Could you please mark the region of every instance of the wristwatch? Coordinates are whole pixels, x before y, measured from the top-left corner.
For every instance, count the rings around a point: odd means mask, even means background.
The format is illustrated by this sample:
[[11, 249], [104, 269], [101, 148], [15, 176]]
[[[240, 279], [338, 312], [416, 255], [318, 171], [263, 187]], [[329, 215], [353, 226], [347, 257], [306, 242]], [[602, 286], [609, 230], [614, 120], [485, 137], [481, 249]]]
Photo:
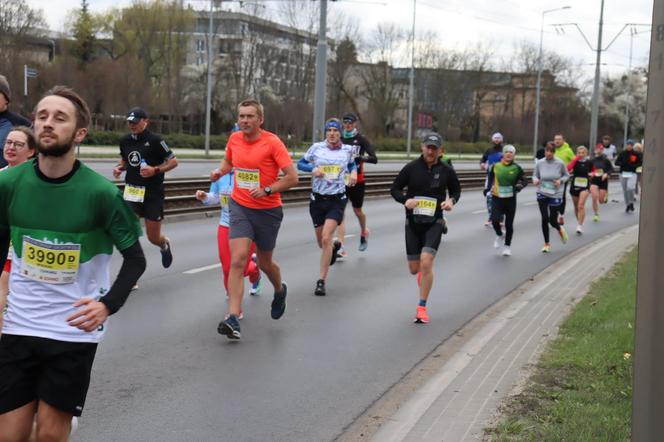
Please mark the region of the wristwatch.
[[159, 167], [157, 166], [155, 167], [154, 168], [155, 174], [159, 174], [161, 171]]
[[271, 187], [270, 186], [266, 186], [263, 190], [267, 195], [271, 195], [272, 191]]

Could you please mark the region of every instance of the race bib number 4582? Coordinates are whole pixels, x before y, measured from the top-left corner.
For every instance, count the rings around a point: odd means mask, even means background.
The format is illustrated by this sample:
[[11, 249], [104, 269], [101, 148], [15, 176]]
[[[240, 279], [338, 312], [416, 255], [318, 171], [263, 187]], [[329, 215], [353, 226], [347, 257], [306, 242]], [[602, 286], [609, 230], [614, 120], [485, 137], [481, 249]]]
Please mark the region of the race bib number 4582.
[[74, 282], [76, 280], [80, 264], [80, 244], [54, 244], [41, 241], [25, 236], [23, 237], [22, 262], [20, 272], [23, 276], [36, 281], [54, 284], [65, 284]]
[[235, 181], [238, 188], [250, 190], [251, 189], [258, 188], [260, 185], [260, 173], [258, 169], [245, 169], [235, 168]]

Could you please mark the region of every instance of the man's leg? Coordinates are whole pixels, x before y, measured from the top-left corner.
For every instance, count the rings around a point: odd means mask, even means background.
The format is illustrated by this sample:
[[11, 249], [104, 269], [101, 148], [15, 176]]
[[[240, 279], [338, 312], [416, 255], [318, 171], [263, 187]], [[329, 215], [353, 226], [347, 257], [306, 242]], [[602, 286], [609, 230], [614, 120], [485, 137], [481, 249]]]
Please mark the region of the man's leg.
[[353, 210], [357, 218], [360, 225], [361, 233], [363, 237], [366, 230], [366, 216], [362, 209], [362, 207], [353, 207]]
[[156, 221], [145, 219], [146, 227], [146, 234], [149, 241], [153, 244], [163, 249], [166, 247], [166, 237], [161, 234], [161, 221]]
[[[241, 311], [242, 302], [244, 287], [243, 283], [244, 277], [244, 271], [252, 242], [250, 238], [235, 238], [229, 240], [231, 256], [231, 263], [228, 281], [229, 305], [229, 313], [233, 315], [239, 316]], [[262, 266], [263, 260], [259, 253], [259, 262]]]
[[273, 259], [273, 250], [266, 251], [259, 249], [256, 250], [260, 270], [267, 276], [274, 288], [275, 293], [282, 293], [282, 281], [280, 269], [278, 265]]
[[37, 401], [35, 400], [23, 406], [8, 412], [0, 414], [0, 442], [23, 442], [28, 440], [32, 432], [34, 417], [37, 411]]
[[37, 442], [66, 442], [69, 438], [71, 428], [72, 414], [62, 411], [54, 407], [43, 401], [39, 401], [37, 412]]
[[326, 219], [322, 227], [316, 228], [317, 237], [320, 236], [319, 245], [321, 247], [320, 270], [320, 279], [326, 280], [329, 269], [334, 246], [333, 243], [333, 236], [337, 226], [337, 221], [333, 219]]
[[420, 301], [427, 301], [432, 287], [433, 281], [433, 264], [435, 256], [433, 254], [426, 252], [422, 252], [419, 263], [419, 272], [421, 272], [420, 287]]

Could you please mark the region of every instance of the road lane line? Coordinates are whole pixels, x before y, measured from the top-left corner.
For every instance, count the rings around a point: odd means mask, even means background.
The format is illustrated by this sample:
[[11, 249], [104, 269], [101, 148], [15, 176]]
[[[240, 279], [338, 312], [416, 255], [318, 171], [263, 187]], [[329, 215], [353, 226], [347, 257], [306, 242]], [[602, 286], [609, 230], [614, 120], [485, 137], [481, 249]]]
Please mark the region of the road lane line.
[[487, 212], [487, 209], [485, 208], [483, 209], [471, 212], [473, 214], [479, 214]]
[[217, 268], [221, 267], [221, 263], [216, 263], [218, 264], [214, 264], [202, 267], [196, 268], [189, 270], [183, 272], [183, 274], [194, 274], [198, 273]]

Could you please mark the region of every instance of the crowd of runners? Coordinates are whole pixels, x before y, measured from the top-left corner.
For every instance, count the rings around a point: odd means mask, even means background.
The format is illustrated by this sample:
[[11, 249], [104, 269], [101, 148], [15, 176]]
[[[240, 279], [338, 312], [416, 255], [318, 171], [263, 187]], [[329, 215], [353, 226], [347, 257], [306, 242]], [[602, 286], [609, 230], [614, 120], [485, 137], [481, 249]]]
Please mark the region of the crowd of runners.
[[[178, 166], [177, 158], [161, 136], [148, 130], [149, 118], [144, 108], [132, 108], [127, 115], [129, 134], [120, 140], [119, 161], [111, 173], [118, 179], [124, 174], [122, 190], [77, 159], [74, 149], [87, 135], [91, 114], [85, 101], [72, 89], [58, 85], [45, 94], [35, 107], [33, 123], [11, 116], [12, 127], [3, 136], [5, 168], [0, 173], [0, 264], [3, 268], [0, 290], [4, 321], [0, 349], [0, 441], [43, 440], [66, 440], [84, 406], [97, 345], [106, 332], [106, 319], [122, 307], [147, 266], [139, 239], [142, 234], [139, 218], [144, 218], [147, 240], [160, 249], [162, 267], [169, 268], [174, 258], [171, 241], [161, 232], [164, 213], [164, 174]], [[249, 294], [259, 294], [265, 277], [274, 290], [269, 314], [275, 321], [285, 315], [289, 288], [273, 255], [284, 214], [280, 194], [298, 184], [298, 171], [311, 176], [309, 211], [320, 256], [317, 279], [312, 281], [312, 295], [326, 296], [329, 267], [348, 256], [345, 231], [347, 201], [351, 204], [360, 227], [359, 252], [369, 251], [369, 227], [363, 207], [365, 192], [365, 164], [379, 161], [368, 139], [358, 132], [358, 117], [352, 113], [325, 121], [325, 138], [311, 145], [296, 165], [278, 136], [262, 128], [265, 119], [263, 105], [249, 98], [237, 106], [237, 130], [229, 136], [224, 159], [210, 175], [210, 189], [196, 191], [196, 198], [205, 205], [221, 205], [217, 242], [228, 309], [220, 315], [217, 332], [233, 340], [240, 339], [245, 277], [249, 279]], [[608, 180], [615, 166], [606, 153], [606, 138], [590, 152], [584, 145], [572, 150], [559, 133], [537, 153], [531, 180], [515, 159], [518, 151], [497, 131], [479, 165], [486, 173], [487, 226], [495, 231], [494, 245], [503, 256], [511, 256], [518, 195], [529, 183], [536, 187], [535, 198], [540, 212], [544, 254], [551, 251], [550, 228], [555, 230], [564, 245], [568, 240], [564, 218], [568, 192], [574, 208], [578, 235], [583, 235], [587, 200], [591, 196], [593, 222], [600, 221], [599, 206], [608, 202]], [[458, 175], [445, 153], [443, 136], [432, 131], [424, 136], [420, 145], [421, 155], [401, 168], [389, 191], [394, 200], [405, 208], [404, 239], [408, 271], [415, 277], [418, 298], [413, 322], [428, 324], [427, 303], [433, 283], [434, 260], [448, 226], [444, 214], [455, 209], [462, 191]], [[642, 147], [630, 140], [616, 158], [627, 213], [633, 212], [641, 171]], [[11, 89], [0, 76], [0, 118], [6, 115]], [[109, 266], [114, 247], [122, 256], [122, 265], [114, 281], [109, 276]]]

